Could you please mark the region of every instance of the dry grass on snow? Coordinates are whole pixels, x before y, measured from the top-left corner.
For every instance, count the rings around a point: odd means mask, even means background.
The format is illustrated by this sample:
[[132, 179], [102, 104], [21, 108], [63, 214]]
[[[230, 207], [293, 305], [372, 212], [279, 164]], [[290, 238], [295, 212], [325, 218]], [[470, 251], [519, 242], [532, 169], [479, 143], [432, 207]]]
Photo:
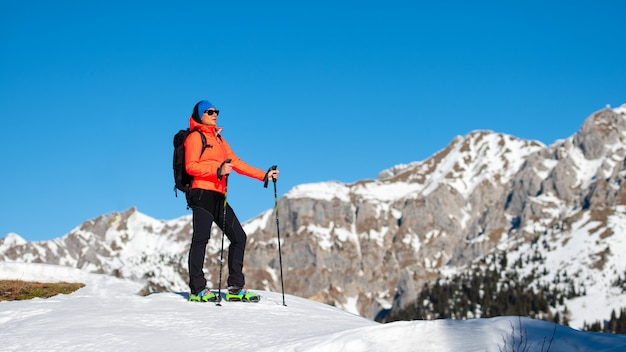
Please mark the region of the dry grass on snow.
[[63, 282], [59, 283], [51, 283], [29, 282], [18, 280], [0, 280], [0, 301], [26, 300], [36, 298], [48, 298], [60, 294], [69, 294], [85, 286], [83, 283], [67, 283]]

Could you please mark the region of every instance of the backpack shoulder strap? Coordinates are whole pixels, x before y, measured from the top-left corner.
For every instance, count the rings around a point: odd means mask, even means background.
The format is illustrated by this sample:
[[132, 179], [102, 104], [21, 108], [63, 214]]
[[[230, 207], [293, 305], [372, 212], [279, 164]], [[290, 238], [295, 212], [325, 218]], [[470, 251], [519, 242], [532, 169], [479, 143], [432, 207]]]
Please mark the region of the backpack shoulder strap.
[[206, 136], [202, 132], [198, 130], [193, 130], [196, 131], [199, 133], [200, 133], [202, 142], [202, 147], [200, 156], [202, 156], [202, 155], [204, 151], [207, 147], [207, 143]]

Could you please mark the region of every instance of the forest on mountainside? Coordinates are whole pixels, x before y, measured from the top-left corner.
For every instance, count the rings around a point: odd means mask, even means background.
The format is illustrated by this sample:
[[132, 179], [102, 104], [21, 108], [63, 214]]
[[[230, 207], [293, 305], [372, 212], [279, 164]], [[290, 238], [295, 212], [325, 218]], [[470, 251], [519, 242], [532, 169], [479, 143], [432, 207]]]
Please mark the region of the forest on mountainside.
[[[564, 300], [585, 295], [585, 287], [577, 288], [566, 272], [559, 273], [556, 280], [544, 284], [540, 278], [546, 274], [546, 268], [541, 272], [533, 270], [530, 275], [521, 276], [518, 271], [529, 261], [540, 261], [544, 258], [536, 251], [523, 260], [520, 258], [507, 270], [508, 262], [506, 253], [494, 254], [472, 265], [469, 270], [445, 279], [440, 278], [433, 285], [425, 284], [413, 303], [403, 308], [392, 310], [381, 321], [385, 323], [396, 321], [447, 319], [457, 319], [486, 318], [500, 316], [525, 316], [535, 319], [540, 319], [568, 326], [568, 310]], [[585, 323], [584, 330], [589, 331], [622, 334], [626, 333], [626, 307], [618, 314], [614, 311], [606, 321]], [[613, 284], [626, 290], [625, 280], [621, 278]]]

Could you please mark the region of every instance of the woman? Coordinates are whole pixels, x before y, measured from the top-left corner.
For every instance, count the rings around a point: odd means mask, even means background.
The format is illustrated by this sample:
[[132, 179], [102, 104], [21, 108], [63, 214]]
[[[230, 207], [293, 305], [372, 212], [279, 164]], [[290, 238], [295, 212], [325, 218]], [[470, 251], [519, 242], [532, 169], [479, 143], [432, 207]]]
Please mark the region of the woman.
[[208, 100], [202, 100], [195, 105], [190, 121], [190, 133], [185, 142], [185, 162], [186, 170], [193, 178], [191, 188], [187, 195], [187, 201], [193, 212], [193, 236], [189, 254], [189, 273], [190, 301], [218, 301], [219, 297], [207, 288], [203, 270], [206, 248], [210, 235], [212, 223], [215, 222], [229, 239], [228, 264], [229, 273], [227, 281], [228, 288], [226, 300], [239, 300], [258, 301], [259, 296], [245, 289], [245, 277], [242, 273], [247, 236], [230, 205], [225, 202], [227, 179], [232, 170], [240, 174], [263, 181], [269, 179], [274, 180], [278, 179], [279, 170], [264, 171], [249, 165], [237, 157], [220, 133], [222, 129], [217, 127], [218, 110]]

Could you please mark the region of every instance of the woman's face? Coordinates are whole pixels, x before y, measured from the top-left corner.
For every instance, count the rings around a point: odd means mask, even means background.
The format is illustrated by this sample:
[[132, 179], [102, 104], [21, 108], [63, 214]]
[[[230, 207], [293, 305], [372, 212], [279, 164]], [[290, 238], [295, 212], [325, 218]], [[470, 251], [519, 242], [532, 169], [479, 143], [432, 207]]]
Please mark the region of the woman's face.
[[219, 114], [219, 110], [217, 110], [213, 107], [212, 107], [203, 112], [203, 114], [201, 120], [203, 124], [211, 126], [216, 126], [217, 124], [217, 118]]

